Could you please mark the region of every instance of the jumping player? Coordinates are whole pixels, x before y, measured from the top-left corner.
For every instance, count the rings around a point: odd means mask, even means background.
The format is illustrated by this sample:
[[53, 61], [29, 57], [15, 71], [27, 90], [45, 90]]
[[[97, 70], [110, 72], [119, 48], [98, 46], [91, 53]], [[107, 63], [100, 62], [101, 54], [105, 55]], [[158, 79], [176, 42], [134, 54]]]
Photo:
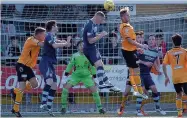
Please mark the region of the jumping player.
[[[155, 43], [155, 39], [151, 34], [149, 37], [148, 43], [149, 49], [144, 52], [143, 54], [139, 54], [138, 58], [141, 60], [139, 60], [140, 64], [140, 75], [142, 83], [142, 88], [143, 86], [144, 93], [148, 93], [148, 91], [150, 88], [152, 92], [152, 96], [155, 103], [156, 111], [163, 115], [167, 114], [160, 108], [159, 97], [159, 93], [158, 93], [155, 85], [150, 74], [151, 73], [150, 71], [152, 66], [155, 61], [159, 61], [158, 55], [158, 51], [155, 49], [154, 48]], [[121, 104], [120, 111], [119, 110], [118, 114], [121, 115], [123, 114], [126, 100], [127, 100], [128, 94], [130, 91], [132, 86], [130, 81], [128, 80], [126, 84], [126, 88], [123, 99]], [[137, 97], [136, 101], [138, 102], [136, 104], [137, 116], [144, 116], [148, 114], [145, 114], [142, 108], [144, 104], [142, 101], [143, 99], [141, 97]], [[137, 41], [141, 41], [139, 40], [143, 39], [143, 34], [141, 33], [136, 33], [137, 39]]]
[[[11, 112], [17, 116], [15, 117], [22, 117], [22, 116], [19, 111], [19, 106], [22, 101], [22, 99], [25, 88], [27, 88], [30, 86], [33, 88], [37, 88], [38, 86], [38, 82], [36, 77], [32, 69], [36, 65], [38, 57], [39, 51], [40, 51], [40, 47], [43, 46], [43, 42], [45, 38], [45, 29], [40, 27], [37, 27], [34, 32], [34, 36], [28, 37], [28, 38], [25, 43], [21, 54], [16, 65], [17, 77], [18, 77], [19, 87], [17, 88], [11, 89], [11, 95], [14, 101], [14, 105], [12, 110]], [[26, 81], [28, 81], [30, 82], [26, 84]]]
[[105, 88], [109, 88], [110, 91], [114, 91], [116, 92], [121, 91], [118, 88], [113, 86], [106, 75], [104, 70], [104, 66], [102, 61], [101, 56], [95, 45], [96, 42], [108, 34], [107, 33], [106, 31], [101, 32], [101, 33], [96, 35], [97, 31], [97, 25], [98, 25], [104, 22], [105, 18], [105, 16], [103, 12], [99, 11], [94, 15], [94, 17], [87, 22], [84, 27], [83, 34], [83, 39], [84, 43], [83, 50], [86, 57], [87, 57], [91, 64], [95, 66], [97, 70], [97, 78], [99, 81], [99, 87], [100, 89]]
[[120, 15], [122, 22], [120, 26], [120, 32], [122, 39], [122, 53], [125, 60], [128, 68], [129, 68], [129, 77], [134, 90], [134, 92], [133, 94], [138, 97], [142, 97], [146, 99], [148, 98], [148, 96], [144, 94], [142, 89], [140, 76], [140, 72], [139, 65], [137, 63], [138, 60], [137, 55], [137, 47], [145, 49], [149, 48], [148, 47], [147, 45], [138, 43], [136, 40], [136, 36], [132, 26], [129, 23], [130, 16], [129, 13], [129, 9], [127, 8], [125, 8], [120, 10]]
[[167, 51], [167, 52], [164, 58], [163, 65], [163, 70], [166, 80], [165, 78], [165, 83], [166, 87], [167, 85], [170, 81], [169, 77], [168, 77], [166, 65], [170, 65], [172, 69], [172, 79], [174, 86], [174, 87], [176, 91], [176, 105], [178, 113], [178, 117], [182, 117], [182, 102], [183, 92], [186, 96], [187, 94], [187, 67], [185, 66], [187, 63], [187, 51], [183, 48], [181, 47], [182, 37], [178, 34], [176, 34], [172, 36], [172, 39], [174, 46], [171, 50]]
[[68, 92], [69, 89], [74, 86], [81, 82], [85, 85], [85, 87], [90, 89], [92, 93], [94, 101], [96, 102], [96, 105], [99, 112], [100, 113], [104, 114], [105, 112], [102, 107], [100, 97], [97, 88], [94, 83], [94, 80], [92, 78], [92, 73], [94, 77], [95, 75], [96, 77], [95, 67], [93, 67], [83, 53], [83, 42], [81, 41], [80, 40], [77, 44], [78, 52], [72, 55], [72, 56], [71, 60], [66, 69], [65, 73], [65, 77], [66, 79], [73, 67], [74, 69], [70, 77], [71, 78], [64, 86], [61, 97], [62, 107], [61, 112], [62, 114], [66, 113], [67, 102]]
[[71, 36], [67, 37], [67, 42], [63, 40], [64, 41], [57, 40], [55, 36], [58, 30], [57, 24], [56, 21], [52, 20], [46, 23], [46, 30], [47, 32], [46, 37], [44, 43], [43, 52], [42, 57], [40, 61], [39, 66], [40, 71], [44, 78], [45, 84], [42, 94], [42, 105], [39, 107], [46, 111], [48, 111], [49, 115], [54, 116], [54, 115], [51, 110], [51, 108], [55, 95], [57, 88], [57, 80], [55, 72], [55, 68], [54, 65], [57, 64], [56, 52], [56, 48], [58, 48], [69, 47], [70, 45]]

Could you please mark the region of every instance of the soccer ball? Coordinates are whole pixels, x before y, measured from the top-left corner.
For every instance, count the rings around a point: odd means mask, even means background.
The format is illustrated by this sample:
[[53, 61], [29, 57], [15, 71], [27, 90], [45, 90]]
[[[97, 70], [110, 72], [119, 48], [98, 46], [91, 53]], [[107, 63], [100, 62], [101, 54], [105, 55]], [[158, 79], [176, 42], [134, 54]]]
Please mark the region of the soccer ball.
[[110, 11], [114, 10], [115, 5], [114, 4], [113, 0], [105, 0], [104, 5], [104, 9], [108, 11]]

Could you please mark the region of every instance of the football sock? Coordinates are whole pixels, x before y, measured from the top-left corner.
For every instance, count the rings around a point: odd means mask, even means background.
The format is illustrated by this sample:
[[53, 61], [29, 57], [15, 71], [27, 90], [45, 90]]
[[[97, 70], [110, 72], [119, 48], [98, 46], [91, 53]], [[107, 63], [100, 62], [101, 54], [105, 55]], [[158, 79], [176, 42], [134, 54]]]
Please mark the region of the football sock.
[[19, 88], [14, 88], [14, 92], [16, 95], [15, 102], [13, 108], [15, 111], [15, 112], [19, 112], [19, 106], [22, 101], [23, 94], [23, 90], [22, 92]]
[[93, 94], [92, 92], [93, 98], [94, 100], [98, 109], [98, 110], [102, 108], [101, 101], [100, 97], [98, 92], [94, 92]]
[[64, 88], [63, 88], [61, 96], [61, 100], [62, 108], [66, 108], [67, 107], [67, 103], [68, 93], [68, 89]]

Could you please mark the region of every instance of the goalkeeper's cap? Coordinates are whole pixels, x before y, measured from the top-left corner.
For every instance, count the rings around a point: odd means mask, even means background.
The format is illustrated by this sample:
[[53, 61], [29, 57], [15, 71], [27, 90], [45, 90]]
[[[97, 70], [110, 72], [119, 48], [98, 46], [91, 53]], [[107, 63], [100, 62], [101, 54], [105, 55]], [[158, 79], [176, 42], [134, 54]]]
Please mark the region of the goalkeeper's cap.
[[82, 42], [83, 44], [83, 40], [79, 40], [81, 41], [78, 41], [76, 46], [78, 47]]

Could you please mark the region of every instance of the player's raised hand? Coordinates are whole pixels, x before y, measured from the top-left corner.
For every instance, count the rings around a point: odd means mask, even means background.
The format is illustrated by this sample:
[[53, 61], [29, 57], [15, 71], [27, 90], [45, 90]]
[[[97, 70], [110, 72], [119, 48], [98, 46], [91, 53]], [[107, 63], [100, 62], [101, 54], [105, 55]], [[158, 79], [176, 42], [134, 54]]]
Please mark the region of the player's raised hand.
[[165, 81], [165, 85], [166, 87], [169, 82], [170, 84], [170, 81], [168, 77], [166, 77]]

